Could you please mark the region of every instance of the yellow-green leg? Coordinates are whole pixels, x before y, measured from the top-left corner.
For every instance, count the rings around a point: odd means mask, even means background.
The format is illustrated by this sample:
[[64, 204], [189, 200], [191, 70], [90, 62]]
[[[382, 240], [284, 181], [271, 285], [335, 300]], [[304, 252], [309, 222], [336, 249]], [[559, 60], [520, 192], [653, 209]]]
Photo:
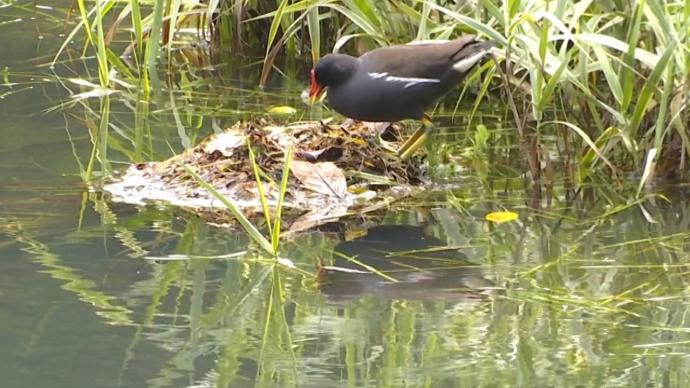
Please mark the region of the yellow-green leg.
[[416, 152], [425, 142], [429, 135], [433, 130], [434, 126], [429, 117], [425, 114], [421, 119], [421, 126], [413, 133], [411, 137], [407, 139], [403, 145], [398, 149], [398, 154], [403, 161], [408, 158]]

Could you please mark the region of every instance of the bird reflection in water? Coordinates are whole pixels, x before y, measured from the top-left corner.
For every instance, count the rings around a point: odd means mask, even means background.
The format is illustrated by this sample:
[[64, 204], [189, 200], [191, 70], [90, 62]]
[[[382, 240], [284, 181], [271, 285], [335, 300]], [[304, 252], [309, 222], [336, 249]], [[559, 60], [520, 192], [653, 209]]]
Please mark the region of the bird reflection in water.
[[[453, 301], [477, 301], [497, 292], [498, 288], [491, 281], [484, 278], [481, 269], [456, 250], [424, 251], [434, 247], [443, 247], [445, 243], [426, 232], [425, 227], [399, 225], [395, 226], [381, 226], [370, 229], [365, 237], [337, 244], [335, 251], [347, 257], [355, 258], [356, 262], [336, 255], [334, 265], [325, 267], [320, 271], [320, 289], [332, 303], [344, 303], [368, 294], [376, 295], [381, 298], [419, 300], [428, 301], [436, 300]], [[397, 281], [392, 281], [378, 274], [367, 271], [364, 265], [375, 269]]]

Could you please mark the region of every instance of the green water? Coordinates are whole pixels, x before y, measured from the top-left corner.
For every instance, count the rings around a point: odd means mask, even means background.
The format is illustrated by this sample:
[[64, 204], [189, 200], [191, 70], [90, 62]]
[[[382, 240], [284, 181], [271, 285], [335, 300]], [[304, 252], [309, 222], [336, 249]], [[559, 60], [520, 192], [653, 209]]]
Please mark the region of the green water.
[[[0, 387], [243, 387], [248, 386], [359, 387], [364, 386], [491, 387], [634, 386], [685, 387], [690, 378], [690, 306], [688, 250], [690, 207], [684, 186], [668, 189], [668, 199], [616, 206], [617, 189], [604, 184], [575, 191], [559, 179], [551, 202], [537, 196], [522, 174], [526, 167], [502, 140], [494, 145], [503, 152], [470, 148], [477, 137], [460, 124], [443, 128], [429, 147], [447, 147], [464, 161], [462, 168], [452, 161], [435, 170], [436, 178], [456, 183], [453, 190], [440, 190], [347, 226], [336, 225], [294, 237], [284, 244], [284, 254], [298, 269], [276, 265], [249, 248], [245, 234], [214, 227], [183, 211], [159, 206], [137, 207], [112, 203], [97, 190], [84, 186], [79, 166], [87, 163], [92, 147], [86, 119], [98, 119], [99, 99], [88, 101], [97, 114], [89, 116], [82, 105], [58, 107], [70, 99], [64, 77], [97, 77], [90, 61], [75, 59], [51, 71], [47, 66], [63, 38], [62, 10], [33, 10], [32, 2], [0, 3], [0, 72], [7, 67], [8, 81], [0, 85], [0, 351]], [[321, 116], [300, 104], [301, 80], [275, 81], [267, 92], [256, 91], [257, 66], [225, 66], [171, 92], [162, 92], [144, 115], [122, 95], [111, 96], [110, 131], [121, 142], [108, 144], [108, 160], [116, 171], [132, 159], [162, 159], [237, 119], [261, 115], [269, 105], [295, 105], [305, 118]], [[316, 269], [321, 265], [363, 270], [334, 252], [353, 257], [399, 281], [393, 283], [378, 275]], [[497, 225], [484, 221], [486, 213], [504, 208], [519, 212], [519, 221]], [[140, 129], [145, 140], [139, 154], [126, 140]], [[181, 108], [176, 120], [170, 104]]]

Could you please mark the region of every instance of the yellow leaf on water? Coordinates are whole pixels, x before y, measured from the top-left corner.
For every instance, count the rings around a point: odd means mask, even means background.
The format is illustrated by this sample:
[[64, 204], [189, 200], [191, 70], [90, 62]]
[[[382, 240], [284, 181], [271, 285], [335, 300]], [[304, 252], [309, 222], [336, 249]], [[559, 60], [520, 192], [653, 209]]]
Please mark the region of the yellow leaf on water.
[[518, 219], [518, 214], [514, 212], [508, 211], [500, 211], [498, 212], [492, 212], [487, 214], [485, 218], [488, 221], [496, 223], [501, 223], [506, 222], [513, 221]]
[[295, 108], [288, 106], [276, 106], [269, 109], [268, 108], [268, 112], [272, 114], [285, 115], [291, 115], [297, 113], [297, 111]]

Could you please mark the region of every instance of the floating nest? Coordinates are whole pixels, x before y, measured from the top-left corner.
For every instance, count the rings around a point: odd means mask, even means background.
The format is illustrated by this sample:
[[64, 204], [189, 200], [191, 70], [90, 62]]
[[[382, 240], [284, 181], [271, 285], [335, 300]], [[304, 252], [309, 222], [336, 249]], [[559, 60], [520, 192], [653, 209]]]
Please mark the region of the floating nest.
[[[133, 204], [164, 203], [188, 209], [215, 223], [227, 224], [232, 222], [232, 216], [223, 203], [201, 185], [198, 179], [192, 176], [185, 167], [190, 169], [238, 207], [250, 218], [263, 218], [262, 193], [269, 207], [275, 210], [279, 200], [281, 183], [288, 149], [292, 150], [287, 188], [283, 206], [282, 223], [293, 232], [354, 215], [359, 215], [389, 207], [393, 202], [413, 194], [427, 184], [425, 170], [420, 158], [414, 157], [402, 162], [391, 150], [400, 146], [402, 129], [398, 124], [384, 126], [370, 123], [347, 122], [337, 127], [319, 122], [304, 122], [283, 126], [263, 120], [246, 123], [239, 123], [219, 134], [212, 135], [197, 146], [161, 162], [149, 162], [131, 165], [115, 182], [105, 185], [104, 190], [112, 194], [114, 200]], [[250, 163], [253, 155], [256, 164]]]

